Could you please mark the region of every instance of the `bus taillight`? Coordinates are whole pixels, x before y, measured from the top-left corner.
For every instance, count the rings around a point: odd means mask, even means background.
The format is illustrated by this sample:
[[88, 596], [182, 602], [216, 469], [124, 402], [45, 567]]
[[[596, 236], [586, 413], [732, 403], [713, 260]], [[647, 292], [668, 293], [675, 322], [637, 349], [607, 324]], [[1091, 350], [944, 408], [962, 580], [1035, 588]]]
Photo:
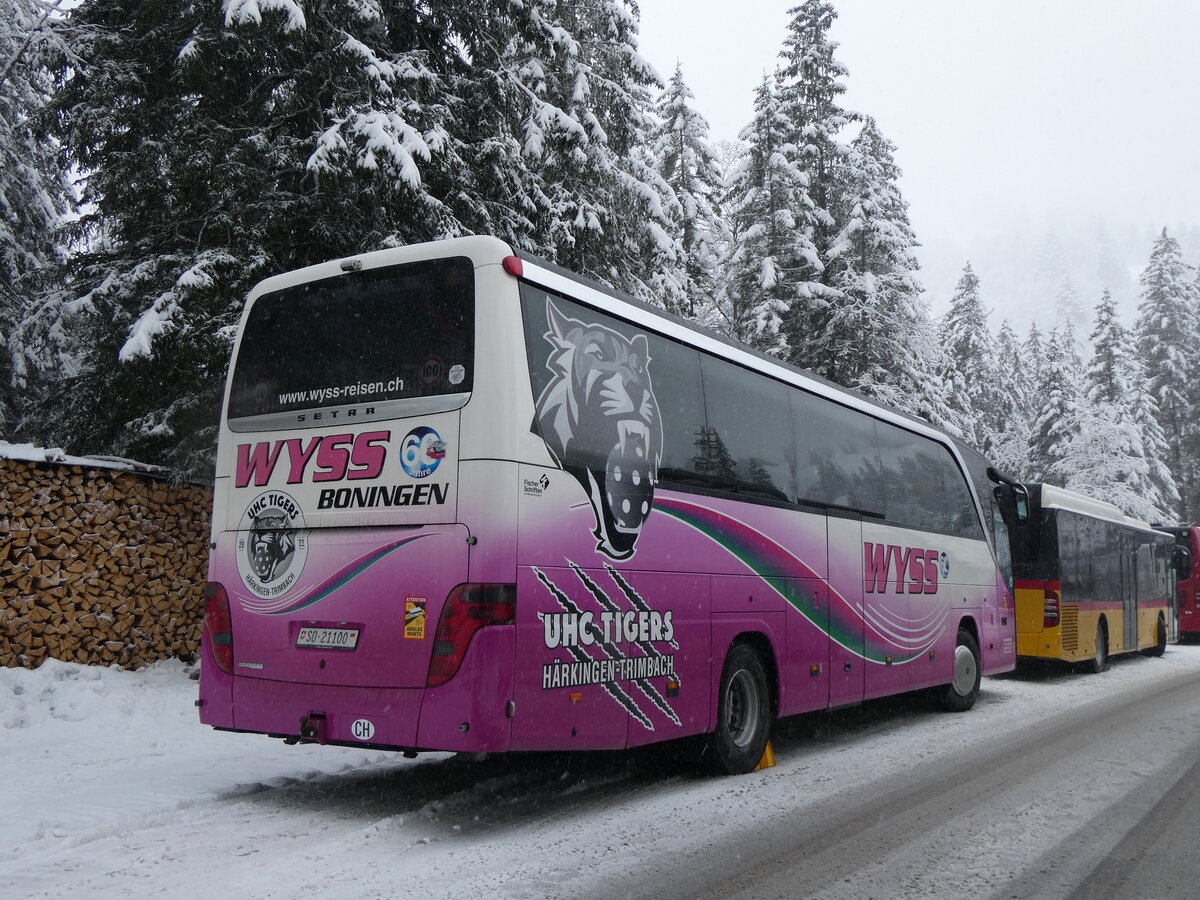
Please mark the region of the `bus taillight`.
[[1044, 595], [1044, 611], [1043, 628], [1050, 628], [1057, 627], [1059, 623], [1059, 602], [1060, 596], [1057, 590], [1050, 588], [1046, 588]]
[[233, 673], [233, 642], [231, 618], [227, 592], [221, 583], [209, 582], [205, 588], [204, 626], [210, 649], [219, 668], [226, 673]]
[[443, 684], [457, 673], [474, 633], [484, 626], [514, 624], [515, 584], [473, 584], [460, 584], [451, 591], [442, 609], [435, 637], [427, 682], [430, 687]]

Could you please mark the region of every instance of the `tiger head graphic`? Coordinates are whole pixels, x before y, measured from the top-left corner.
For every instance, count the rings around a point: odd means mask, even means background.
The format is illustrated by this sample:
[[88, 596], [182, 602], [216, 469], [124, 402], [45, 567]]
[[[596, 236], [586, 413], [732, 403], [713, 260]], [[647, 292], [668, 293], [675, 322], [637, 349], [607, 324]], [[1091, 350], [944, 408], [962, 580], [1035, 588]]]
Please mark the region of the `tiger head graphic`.
[[646, 336], [639, 334], [630, 339], [605, 326], [569, 318], [547, 300], [547, 340], [553, 348], [546, 365], [555, 374], [536, 404], [537, 430], [564, 470], [572, 474], [587, 491], [596, 521], [597, 549], [616, 560], [633, 556], [636, 541], [651, 510], [662, 445], [662, 424], [649, 373], [649, 349]]
[[294, 553], [296, 546], [294, 530], [286, 527], [286, 517], [281, 516], [264, 515], [255, 517], [247, 548], [247, 552], [252, 570], [262, 584], [269, 584], [286, 568]]

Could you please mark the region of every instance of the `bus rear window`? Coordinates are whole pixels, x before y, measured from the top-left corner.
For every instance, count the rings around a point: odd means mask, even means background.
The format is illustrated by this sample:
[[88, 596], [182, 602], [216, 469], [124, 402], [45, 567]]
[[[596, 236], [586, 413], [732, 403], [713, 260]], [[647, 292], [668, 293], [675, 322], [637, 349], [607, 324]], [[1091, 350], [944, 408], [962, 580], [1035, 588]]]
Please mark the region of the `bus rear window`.
[[474, 277], [472, 262], [463, 256], [365, 271], [316, 281], [264, 295], [256, 300], [245, 325], [234, 368], [227, 418], [270, 427], [276, 415], [303, 410], [373, 404], [382, 416], [400, 401], [397, 414], [411, 413], [414, 400], [423, 399], [420, 412], [460, 406], [470, 394], [473, 379]]

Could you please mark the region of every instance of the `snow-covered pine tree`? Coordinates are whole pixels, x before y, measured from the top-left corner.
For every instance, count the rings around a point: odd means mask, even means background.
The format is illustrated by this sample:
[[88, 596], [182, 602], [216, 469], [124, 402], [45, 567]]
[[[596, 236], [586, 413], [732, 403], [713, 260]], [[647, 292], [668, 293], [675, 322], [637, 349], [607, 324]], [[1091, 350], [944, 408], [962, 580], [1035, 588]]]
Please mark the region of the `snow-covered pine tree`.
[[1109, 407], [1085, 404], [1076, 409], [1075, 428], [1068, 437], [1062, 458], [1052, 466], [1047, 480], [1061, 484], [1071, 490], [1115, 504], [1126, 513], [1150, 521], [1160, 521], [1164, 514], [1141, 488], [1148, 484], [1148, 469], [1145, 458], [1140, 455], [1141, 440], [1136, 427], [1130, 422], [1108, 416]]
[[898, 409], [946, 424], [951, 418], [935, 382], [937, 370], [931, 367], [936, 336], [917, 275], [916, 240], [898, 184], [900, 171], [894, 160], [894, 145], [883, 136], [874, 120], [867, 117], [845, 158], [834, 215], [842, 227], [831, 246], [828, 256], [837, 269], [833, 284], [840, 296], [831, 302], [825, 318], [826, 331], [820, 344], [826, 358], [809, 359], [825, 377], [860, 391]]
[[1171, 516], [1178, 495], [1168, 469], [1155, 454], [1165, 449], [1149, 395], [1144, 391], [1144, 377], [1136, 356], [1131, 334], [1119, 323], [1111, 293], [1106, 291], [1097, 307], [1095, 323], [1091, 336], [1094, 351], [1084, 379], [1087, 403], [1080, 403], [1065, 456], [1059, 465], [1068, 488], [1115, 504], [1129, 514], [1154, 522]]
[[[1181, 498], [1177, 483], [1170, 469], [1169, 462], [1171, 451], [1166, 435], [1158, 419], [1158, 407], [1148, 388], [1148, 381], [1140, 360], [1135, 355], [1131, 359], [1131, 379], [1134, 387], [1126, 404], [1144, 449], [1148, 470], [1147, 475], [1151, 489], [1146, 491], [1145, 497], [1161, 514], [1157, 521], [1179, 521], [1178, 513]], [[1156, 521], [1153, 517], [1146, 521]]]
[[1068, 277], [1068, 271], [1061, 243], [1054, 229], [1048, 229], [1034, 261], [1030, 286], [1037, 308], [1052, 309], [1056, 306], [1058, 293], [1063, 283]]
[[995, 431], [993, 435], [990, 457], [997, 467], [1012, 477], [1026, 478], [1029, 468], [1028, 453], [1029, 437], [1034, 411], [1034, 393], [1020, 344], [1010, 324], [1005, 320], [998, 331], [995, 344], [996, 384], [992, 395], [994, 399]]
[[711, 236], [713, 259], [712, 295], [707, 307], [698, 307], [694, 317], [698, 323], [723, 333], [729, 331], [726, 313], [730, 304], [729, 273], [724, 266], [733, 256], [740, 239], [738, 221], [730, 212], [735, 198], [734, 193], [739, 170], [747, 153], [747, 147], [739, 140], [720, 140], [713, 145], [716, 162], [716, 170], [720, 176], [714, 192], [714, 207], [718, 214], [713, 223], [714, 230]]
[[[682, 214], [673, 192], [658, 171], [650, 146], [653, 125], [651, 87], [662, 87], [652, 67], [638, 54], [636, 4], [628, 0], [537, 0], [531, 17], [571, 37], [569, 51], [541, 61], [540, 70], [546, 74], [544, 97], [562, 120], [575, 125], [545, 145], [545, 155], [538, 170], [539, 184], [549, 203], [548, 234], [539, 230], [536, 244], [549, 250], [551, 258], [570, 269], [604, 281], [647, 301], [674, 311], [682, 311], [685, 301], [686, 255], [670, 224]], [[456, 0], [460, 15], [473, 15], [470, 2]]]
[[1035, 320], [1030, 325], [1025, 341], [1021, 344], [1021, 356], [1024, 363], [1024, 370], [1027, 384], [1030, 388], [1030, 394], [1034, 393], [1042, 377], [1045, 358], [1045, 344], [1040, 330]]
[[948, 310], [940, 323], [939, 340], [945, 354], [944, 369], [941, 374], [949, 389], [949, 405], [968, 425], [964, 437], [985, 454], [990, 453], [998, 421], [994, 393], [996, 370], [992, 337], [987, 325], [987, 311], [982, 303], [979, 280], [968, 261], [964, 267]]
[[1096, 308], [1094, 326], [1091, 334], [1092, 356], [1086, 374], [1086, 382], [1089, 399], [1096, 404], [1102, 403], [1116, 405], [1122, 404], [1133, 387], [1131, 379], [1134, 351], [1131, 335], [1121, 324], [1117, 316], [1115, 303], [1109, 290], [1105, 290]]
[[115, 452], [169, 465], [182, 476], [207, 477], [230, 334], [247, 287], [265, 274], [381, 247], [485, 230], [552, 257], [565, 253], [577, 269], [648, 297], [681, 296], [679, 289], [651, 283], [644, 270], [670, 281], [677, 247], [664, 233], [671, 190], [656, 173], [643, 147], [653, 73], [635, 52], [636, 20], [620, 0], [573, 5], [549, 0], [378, 4], [375, 0], [335, 0], [303, 5], [293, 0], [230, 0], [200, 6], [188, 1], [85, 0], [72, 14], [85, 37], [55, 99], [65, 150], [87, 178], [89, 244], [33, 318], [43, 336], [66, 332], [78, 350], [78, 372], [63, 367], [64, 389], [43, 396], [38, 417], [44, 438], [82, 452]]
[[1058, 287], [1055, 299], [1055, 306], [1057, 317], [1061, 320], [1070, 322], [1075, 326], [1083, 325], [1086, 320], [1086, 312], [1080, 299], [1078, 292], [1069, 276], [1064, 276]]
[[1042, 374], [1038, 383], [1036, 396], [1039, 402], [1029, 438], [1029, 469], [1032, 480], [1064, 485], [1073, 473], [1064, 462], [1069, 457], [1069, 445], [1079, 421], [1078, 415], [1081, 390], [1077, 369], [1071, 358], [1071, 350], [1062, 346], [1060, 332], [1054, 330], [1044, 344]]
[[812, 202], [807, 192], [808, 177], [796, 167], [788, 137], [793, 127], [781, 109], [776, 79], [765, 75], [755, 97], [754, 118], [739, 135], [746, 149], [729, 178], [727, 210], [734, 236], [721, 266], [724, 276], [718, 299], [722, 330], [731, 336], [779, 357], [789, 357], [784, 322], [798, 298], [797, 275], [818, 263], [812, 239]]
[[682, 247], [686, 258], [684, 291], [687, 298], [686, 314], [692, 317], [712, 307], [715, 291], [718, 244], [722, 228], [716, 202], [723, 182], [716, 153], [710, 143], [708, 122], [691, 104], [695, 97], [683, 79], [682, 66], [678, 65], [656, 105], [657, 123], [652, 146], [659, 173], [671, 188], [679, 204], [678, 215], [673, 217], [673, 235]]
[[781, 54], [783, 61], [780, 82], [781, 111], [792, 126], [786, 141], [788, 161], [808, 178], [807, 192], [812, 204], [796, 211], [810, 230], [816, 257], [790, 275], [796, 291], [787, 326], [792, 361], [820, 371], [832, 352], [824, 345], [829, 304], [837, 301], [839, 294], [834, 286], [838, 267], [830, 252], [840, 228], [833, 211], [839, 202], [840, 180], [849, 149], [841, 136], [849, 123], [857, 118], [842, 108], [839, 101], [846, 88], [842, 81], [848, 71], [836, 57], [837, 43], [829, 38], [829, 31], [838, 14], [830, 0], [806, 0], [789, 10], [791, 17]]
[[1118, 251], [1107, 230], [1101, 225], [1097, 227], [1096, 242], [1097, 261], [1096, 266], [1096, 280], [1101, 290], [1110, 290], [1120, 306], [1124, 300], [1131, 297], [1131, 283], [1127, 267], [1123, 264]]
[[47, 123], [44, 108], [53, 88], [53, 72], [68, 63], [63, 36], [65, 21], [56, 4], [29, 0], [0, 0], [0, 436], [14, 437], [19, 398], [15, 388], [24, 384], [26, 373], [25, 349], [13, 332], [25, 317], [50, 265], [59, 254], [59, 226], [63, 216], [72, 208], [73, 190], [58, 158], [57, 147], [43, 136]]
[[1200, 434], [1193, 413], [1198, 396], [1195, 382], [1200, 373], [1197, 356], [1200, 341], [1195, 274], [1182, 258], [1178, 244], [1164, 228], [1155, 243], [1148, 263], [1139, 280], [1141, 288], [1136, 329], [1138, 353], [1145, 370], [1149, 391], [1158, 408], [1158, 417], [1169, 448], [1168, 464], [1181, 494], [1181, 513], [1185, 519], [1194, 520], [1200, 515], [1200, 479], [1196, 470], [1196, 451]]
[[1086, 372], [1082, 348], [1078, 338], [1075, 323], [1068, 319], [1060, 320], [1054, 331], [1058, 339], [1058, 346], [1065, 357], [1065, 361], [1081, 391]]

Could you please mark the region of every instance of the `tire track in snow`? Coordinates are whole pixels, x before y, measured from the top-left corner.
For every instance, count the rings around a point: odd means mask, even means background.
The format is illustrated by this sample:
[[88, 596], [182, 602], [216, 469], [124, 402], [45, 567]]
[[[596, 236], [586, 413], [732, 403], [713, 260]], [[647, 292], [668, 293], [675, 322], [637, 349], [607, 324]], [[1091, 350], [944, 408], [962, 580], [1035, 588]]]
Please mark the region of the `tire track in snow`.
[[[1044, 896], [1063, 897], [1123, 834], [1100, 837], [1094, 823], [1106, 812], [1171, 782], [1158, 776], [1175, 763], [1174, 751], [1192, 746], [1191, 725], [1161, 726], [1164, 709], [1176, 708], [1179, 723], [1195, 722], [1200, 708], [1196, 674], [1186, 673], [1166, 682], [1156, 682], [1106, 703], [1094, 703], [1003, 736], [982, 750], [978, 745], [916, 767], [895, 783], [875, 783], [803, 809], [801, 815], [780, 817], [734, 846], [708, 846], [667, 867], [667, 889], [645, 890], [630, 878], [613, 885], [615, 894], [633, 897], [782, 897], [859, 898], [867, 896], [1011, 896], [1003, 885], [1032, 860], [1058, 861], [1056, 865], [1034, 865], [1030, 884], [1050, 887]], [[1106, 771], [1111, 781], [1079, 796], [1080, 773], [1089, 766]], [[1159, 737], [1157, 760], [1146, 752], [1148, 732]], [[1028, 843], [1013, 824], [1024, 814], [1029, 821]], [[1067, 845], [1045, 848], [1048, 831]], [[1013, 897], [1039, 896], [1017, 890]]]

